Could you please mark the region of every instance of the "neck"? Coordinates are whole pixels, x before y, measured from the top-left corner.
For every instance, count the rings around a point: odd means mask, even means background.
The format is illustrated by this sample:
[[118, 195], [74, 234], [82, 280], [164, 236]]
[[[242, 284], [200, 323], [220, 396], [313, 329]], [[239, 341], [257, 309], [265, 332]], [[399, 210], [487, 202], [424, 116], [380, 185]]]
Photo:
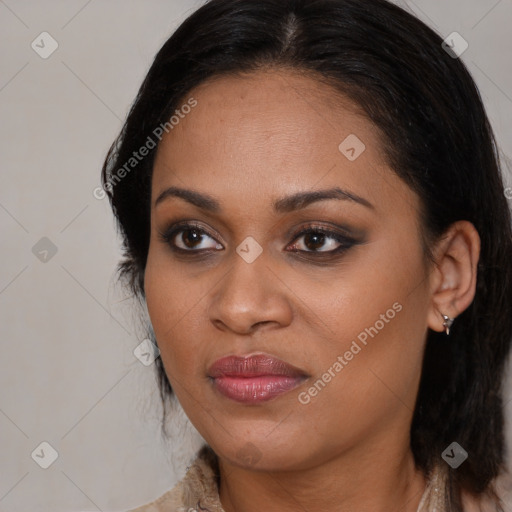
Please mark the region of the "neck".
[[373, 457], [369, 452], [349, 454], [334, 458], [326, 463], [305, 470], [281, 472], [277, 471], [254, 471], [232, 465], [223, 459], [219, 460], [221, 483], [219, 494], [225, 512], [254, 512], [264, 510], [270, 512], [325, 510], [344, 512], [416, 512], [426, 486], [426, 480], [422, 472], [415, 468], [412, 451], [408, 450], [402, 454], [389, 454], [386, 458], [381, 452], [373, 453]]

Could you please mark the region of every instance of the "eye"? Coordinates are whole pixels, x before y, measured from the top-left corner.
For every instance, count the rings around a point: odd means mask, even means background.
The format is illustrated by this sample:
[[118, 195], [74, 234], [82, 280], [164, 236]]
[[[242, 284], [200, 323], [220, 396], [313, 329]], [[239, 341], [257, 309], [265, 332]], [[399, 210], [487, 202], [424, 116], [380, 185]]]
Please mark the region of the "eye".
[[224, 247], [219, 243], [202, 228], [199, 225], [191, 223], [187, 223], [185, 224], [177, 225], [168, 231], [160, 234], [164, 242], [170, 245], [173, 250], [188, 252], [197, 252], [203, 250], [211, 250], [209, 249], [219, 250]]
[[[295, 242], [291, 247], [292, 251], [296, 252], [317, 253], [338, 253], [346, 250], [355, 245], [356, 241], [343, 234], [326, 228], [315, 226], [309, 226], [297, 234], [294, 240]], [[295, 241], [302, 239], [304, 240], [298, 243]]]
[[[289, 248], [290, 252], [324, 255], [333, 255], [346, 251], [358, 242], [344, 234], [324, 227], [313, 225], [308, 225], [293, 238], [294, 243]], [[187, 222], [171, 226], [167, 231], [160, 233], [160, 237], [164, 243], [168, 244], [173, 251], [180, 253], [198, 254], [203, 252], [222, 250], [223, 246], [199, 224]]]

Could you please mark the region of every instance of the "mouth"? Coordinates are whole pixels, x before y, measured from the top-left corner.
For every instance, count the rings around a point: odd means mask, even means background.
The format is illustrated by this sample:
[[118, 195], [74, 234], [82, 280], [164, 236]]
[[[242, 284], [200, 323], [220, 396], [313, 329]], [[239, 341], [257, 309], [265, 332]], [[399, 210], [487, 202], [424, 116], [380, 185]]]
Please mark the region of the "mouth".
[[234, 401], [249, 404], [254, 404], [264, 402], [277, 397], [299, 386], [308, 376], [305, 372], [277, 358], [263, 354], [257, 354], [249, 356], [230, 356], [219, 359], [208, 369], [208, 375], [217, 391], [225, 397]]

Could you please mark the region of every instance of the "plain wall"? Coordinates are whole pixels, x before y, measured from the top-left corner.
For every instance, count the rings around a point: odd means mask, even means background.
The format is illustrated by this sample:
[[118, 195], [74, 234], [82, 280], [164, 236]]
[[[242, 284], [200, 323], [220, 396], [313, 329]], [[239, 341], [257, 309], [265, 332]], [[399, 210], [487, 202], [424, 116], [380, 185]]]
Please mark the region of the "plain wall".
[[[152, 500], [175, 485], [200, 441], [183, 419], [175, 421], [173, 438], [167, 444], [160, 438], [159, 421], [161, 412], [153, 365], [146, 367], [132, 353], [144, 336], [137, 327], [127, 294], [114, 285], [113, 275], [121, 252], [107, 200], [93, 197], [104, 156], [117, 133], [157, 50], [181, 21], [201, 3], [197, 1], [129, 0], [6, 0], [0, 2], [0, 146], [1, 164], [0, 213], [1, 241], [0, 289], [0, 334], [3, 348], [0, 360], [0, 511], [121, 511]], [[445, 37], [456, 30], [470, 43], [462, 57], [479, 86], [503, 154], [512, 156], [512, 37], [510, 29], [512, 2], [505, 0], [420, 0], [402, 3]], [[42, 469], [30, 454], [45, 440], [58, 452], [58, 459], [47, 469]], [[58, 42], [58, 49], [45, 60], [30, 46], [35, 39], [39, 52], [48, 51], [52, 41], [37, 37], [45, 30]], [[511, 437], [512, 397], [508, 378], [506, 395], [509, 445]], [[512, 176], [506, 175], [507, 186], [512, 187]], [[51, 456], [48, 448], [40, 459]]]

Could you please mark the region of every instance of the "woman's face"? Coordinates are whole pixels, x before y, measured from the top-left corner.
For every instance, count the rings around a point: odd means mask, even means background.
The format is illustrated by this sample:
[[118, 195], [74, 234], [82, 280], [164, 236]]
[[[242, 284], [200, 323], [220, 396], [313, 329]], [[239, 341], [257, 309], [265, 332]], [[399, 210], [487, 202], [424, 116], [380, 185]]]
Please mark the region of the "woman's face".
[[233, 465], [269, 470], [313, 467], [343, 454], [371, 459], [373, 451], [407, 448], [410, 423], [419, 381], [430, 300], [429, 273], [420, 241], [418, 197], [387, 167], [376, 128], [344, 97], [310, 78], [283, 71], [263, 71], [240, 78], [221, 78], [195, 88], [183, 102], [195, 107], [182, 109], [159, 146], [152, 179], [151, 238], [145, 278], [148, 309], [168, 378], [189, 419], [222, 459]]

